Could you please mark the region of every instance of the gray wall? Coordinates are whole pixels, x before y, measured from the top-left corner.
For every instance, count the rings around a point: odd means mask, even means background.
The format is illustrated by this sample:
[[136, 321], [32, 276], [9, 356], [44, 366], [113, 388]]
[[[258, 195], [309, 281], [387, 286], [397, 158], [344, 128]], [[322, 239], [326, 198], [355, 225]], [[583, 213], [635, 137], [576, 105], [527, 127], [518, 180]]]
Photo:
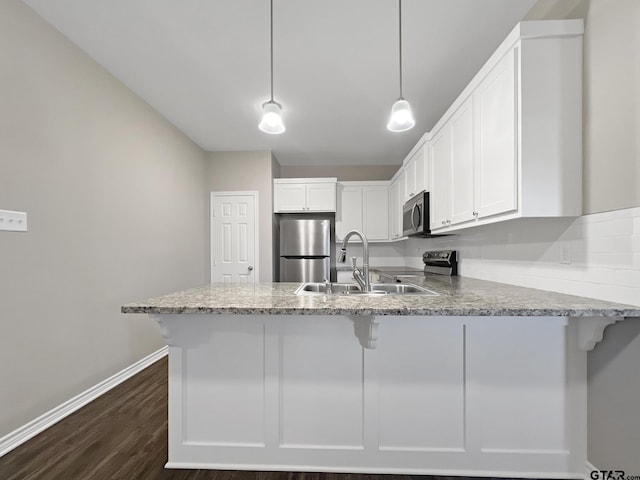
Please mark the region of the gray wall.
[[584, 124], [583, 205], [586, 214], [640, 206], [640, 110], [640, 2], [633, 0], [539, 0], [527, 15], [526, 20], [577, 18], [585, 18], [584, 52], [583, 103]]
[[164, 346], [156, 325], [144, 315], [123, 315], [118, 312], [122, 303], [203, 283], [205, 279], [204, 250], [203, 151], [18, 0], [1, 0], [0, 13], [0, 208], [28, 212], [28, 233], [0, 232], [0, 437]]
[[[211, 152], [207, 154], [206, 169], [206, 183], [207, 199], [211, 191], [258, 191], [259, 239], [259, 282], [268, 282], [272, 281], [273, 263], [273, 208], [272, 204], [273, 190], [273, 171], [277, 162], [273, 159], [270, 151], [236, 151], [232, 152]], [[210, 265], [210, 252], [208, 252], [206, 265]], [[210, 280], [210, 272], [209, 268], [207, 275]]]
[[[540, 0], [528, 15], [530, 19], [585, 18], [584, 53], [584, 176], [583, 181], [584, 213], [592, 213], [640, 206], [640, 1], [632, 0]], [[600, 469], [625, 470], [627, 474], [640, 475], [640, 416], [637, 405], [640, 394], [640, 319], [629, 319], [605, 329], [605, 339], [588, 356], [588, 402], [589, 420], [588, 455], [590, 462]]]
[[606, 328], [603, 340], [588, 356], [588, 390], [589, 432], [588, 443], [589, 461], [600, 470], [624, 470], [627, 475], [640, 475], [640, 413], [638, 409], [640, 397], [640, 318], [627, 319], [622, 322]]
[[636, 206], [640, 206], [640, 2], [636, 0], [590, 0], [588, 9], [584, 42], [585, 55], [584, 72], [585, 141], [584, 146], [584, 188], [587, 193], [584, 200], [585, 213], [598, 212]]

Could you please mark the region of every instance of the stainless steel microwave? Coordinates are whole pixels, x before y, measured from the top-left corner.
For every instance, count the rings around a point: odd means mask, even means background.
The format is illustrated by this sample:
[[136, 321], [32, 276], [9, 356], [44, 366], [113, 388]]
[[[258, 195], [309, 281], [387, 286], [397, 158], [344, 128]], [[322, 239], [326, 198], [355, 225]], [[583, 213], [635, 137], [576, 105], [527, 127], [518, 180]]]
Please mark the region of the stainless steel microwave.
[[403, 218], [402, 222], [403, 228], [403, 236], [416, 236], [427, 237], [432, 236], [430, 230], [430, 221], [429, 192], [424, 191], [409, 199], [403, 206]]

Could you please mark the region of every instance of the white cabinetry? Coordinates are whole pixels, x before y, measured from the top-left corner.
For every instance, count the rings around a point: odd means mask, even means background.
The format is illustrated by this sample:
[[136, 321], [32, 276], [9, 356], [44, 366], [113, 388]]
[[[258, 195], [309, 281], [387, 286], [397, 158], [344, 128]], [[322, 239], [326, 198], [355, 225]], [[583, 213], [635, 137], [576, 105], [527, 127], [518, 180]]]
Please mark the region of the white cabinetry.
[[511, 211], [517, 209], [517, 108], [516, 93], [517, 89], [515, 69], [519, 48], [514, 48], [505, 55], [485, 78], [473, 94], [475, 113], [475, 133], [477, 137], [475, 156], [477, 171], [475, 178], [475, 205], [479, 218]]
[[451, 154], [451, 137], [450, 128], [445, 127], [433, 137], [430, 143], [432, 166], [432, 176], [434, 180], [434, 184], [430, 196], [430, 218], [432, 230], [438, 227], [445, 227], [450, 223], [451, 211], [451, 185], [452, 181]]
[[412, 150], [406, 158], [404, 162], [406, 189], [404, 197], [405, 201], [423, 191], [429, 191], [428, 172], [428, 148], [422, 139]]
[[336, 192], [337, 178], [300, 178], [298, 179], [274, 179], [274, 212], [278, 213], [295, 212], [336, 212]]
[[396, 240], [403, 237], [402, 213], [404, 194], [403, 196], [404, 187], [403, 183], [405, 175], [403, 171], [399, 171], [391, 180], [389, 202], [390, 200], [390, 231], [392, 240]]
[[474, 202], [474, 179], [473, 106], [472, 99], [468, 98], [459, 109], [432, 139], [430, 143], [432, 162], [432, 175], [435, 180], [430, 199], [431, 215], [431, 229], [444, 228], [464, 222], [475, 219]]
[[[474, 175], [476, 171], [474, 164], [473, 106], [472, 99], [468, 99], [452, 117], [450, 128], [451, 140], [451, 207], [450, 218], [451, 224], [457, 224], [475, 219], [474, 202]], [[495, 175], [494, 181], [499, 183], [500, 177]], [[483, 173], [481, 167], [478, 172]]]
[[190, 315], [155, 315], [169, 341], [169, 468], [254, 469], [293, 471], [337, 471], [389, 473], [411, 475], [475, 475], [487, 477], [583, 478], [587, 459], [586, 363], [588, 354], [577, 347], [584, 318], [544, 317], [502, 317], [353, 315]]
[[581, 174], [582, 159], [581, 142], [582, 20], [548, 22], [522, 22], [515, 28], [436, 125], [427, 139], [430, 154], [431, 188], [431, 230], [440, 232], [522, 217], [580, 216], [582, 209]]
[[[338, 187], [338, 206], [336, 214], [336, 240], [341, 242], [350, 230], [358, 230], [363, 232], [369, 241], [389, 241], [390, 237], [389, 206], [389, 181], [377, 181], [375, 182], [339, 182]], [[358, 241], [357, 237], [353, 237], [353, 241]]]

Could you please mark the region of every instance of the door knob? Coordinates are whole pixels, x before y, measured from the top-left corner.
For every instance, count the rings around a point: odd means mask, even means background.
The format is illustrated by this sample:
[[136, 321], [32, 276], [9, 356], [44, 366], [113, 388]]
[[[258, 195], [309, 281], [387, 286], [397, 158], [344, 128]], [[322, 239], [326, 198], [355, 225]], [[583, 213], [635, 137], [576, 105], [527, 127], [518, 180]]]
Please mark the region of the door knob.
[[248, 270], [251, 271], [253, 271], [254, 267], [252, 266], [248, 266]]

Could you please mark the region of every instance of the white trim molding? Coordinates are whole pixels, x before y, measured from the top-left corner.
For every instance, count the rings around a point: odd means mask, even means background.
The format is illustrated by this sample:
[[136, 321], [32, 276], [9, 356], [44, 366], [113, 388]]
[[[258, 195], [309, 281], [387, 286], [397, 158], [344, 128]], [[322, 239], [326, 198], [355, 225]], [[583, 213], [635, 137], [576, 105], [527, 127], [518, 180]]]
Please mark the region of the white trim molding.
[[623, 317], [584, 317], [579, 319], [578, 326], [579, 345], [581, 350], [592, 351], [596, 344], [602, 340], [604, 335], [604, 331], [607, 326], [619, 321], [623, 320]]
[[0, 439], [0, 458], [43, 431], [50, 427], [133, 376], [167, 355], [169, 347], [165, 346], [124, 369], [47, 412], [28, 423], [11, 432]]
[[585, 465], [586, 471], [585, 475], [585, 479], [589, 480], [594, 477], [592, 477], [592, 472], [598, 472], [598, 476], [595, 478], [601, 478], [600, 470], [597, 469], [593, 464], [588, 461], [587, 461]]

